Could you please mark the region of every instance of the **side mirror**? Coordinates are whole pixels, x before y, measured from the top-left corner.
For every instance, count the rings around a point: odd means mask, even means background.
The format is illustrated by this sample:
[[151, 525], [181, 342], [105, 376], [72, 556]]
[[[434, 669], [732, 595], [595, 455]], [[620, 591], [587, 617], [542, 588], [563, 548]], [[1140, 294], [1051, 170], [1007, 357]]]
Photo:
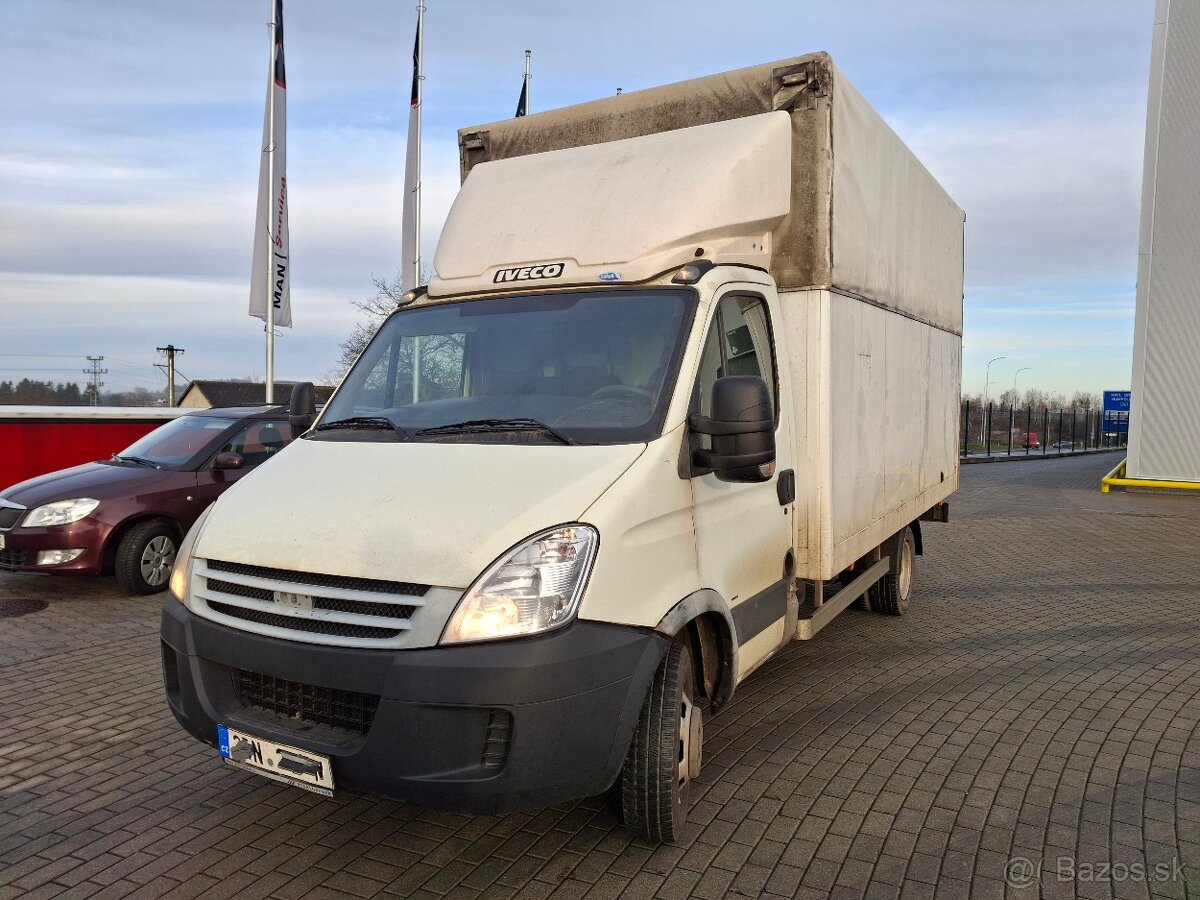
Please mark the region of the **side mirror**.
[[244, 457], [240, 453], [232, 452], [221, 452], [214, 458], [213, 468], [219, 470], [225, 470], [240, 469], [244, 467], [245, 463]]
[[732, 482], [764, 482], [773, 476], [776, 453], [774, 433], [775, 427], [772, 401], [765, 381], [759, 376], [727, 376], [716, 380], [713, 386], [711, 418], [695, 414], [689, 416], [688, 424], [695, 433], [711, 435], [712, 450], [699, 449], [693, 450], [693, 465], [698, 468], [713, 471], [720, 480]]
[[315, 392], [313, 382], [300, 382], [293, 386], [290, 399], [289, 422], [293, 435], [297, 437], [310, 429], [315, 419]]

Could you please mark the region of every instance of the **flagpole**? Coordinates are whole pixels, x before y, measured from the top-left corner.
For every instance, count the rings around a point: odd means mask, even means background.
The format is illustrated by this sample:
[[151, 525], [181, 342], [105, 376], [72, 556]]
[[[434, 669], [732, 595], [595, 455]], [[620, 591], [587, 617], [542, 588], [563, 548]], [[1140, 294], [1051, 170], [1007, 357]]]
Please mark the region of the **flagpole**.
[[527, 49], [525, 52], [525, 69], [524, 84], [526, 104], [526, 113], [528, 113], [529, 107], [529, 89], [531, 76], [530, 72], [531, 66], [531, 50]]
[[412, 274], [412, 284], [414, 288], [421, 285], [421, 165], [421, 135], [423, 104], [423, 49], [424, 33], [423, 20], [426, 6], [419, 0], [417, 8], [418, 14], [417, 63], [417, 97], [416, 124], [417, 138], [415, 143], [416, 173], [414, 192], [414, 227], [415, 235], [414, 270]]
[[272, 208], [267, 218], [268, 263], [266, 267], [267, 293], [265, 328], [266, 334], [266, 358], [265, 403], [272, 406], [274, 400], [274, 267], [270, 261], [270, 249], [274, 247], [273, 223], [276, 217], [274, 211], [274, 166], [276, 139], [274, 130], [275, 120], [275, 92], [274, 87], [277, 26], [275, 0], [271, 0], [271, 17], [268, 62], [268, 106], [269, 138], [266, 150], [268, 157], [268, 178], [267, 183], [272, 194]]

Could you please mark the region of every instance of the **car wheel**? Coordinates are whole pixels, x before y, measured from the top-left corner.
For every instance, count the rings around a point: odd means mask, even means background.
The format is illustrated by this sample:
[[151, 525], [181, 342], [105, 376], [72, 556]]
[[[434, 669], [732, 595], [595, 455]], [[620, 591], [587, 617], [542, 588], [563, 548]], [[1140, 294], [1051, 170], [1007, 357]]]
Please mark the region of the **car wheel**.
[[686, 644], [673, 642], [658, 669], [643, 706], [621, 776], [622, 817], [628, 833], [662, 842], [673, 842], [681, 837], [687, 816], [690, 783], [700, 772], [703, 737], [702, 711], [694, 702], [695, 687], [691, 656]]
[[892, 557], [892, 570], [880, 580], [875, 598], [877, 610], [889, 615], [901, 616], [907, 613], [915, 584], [916, 570], [916, 543], [911, 527], [906, 527], [898, 539], [896, 552]]
[[136, 524], [130, 528], [122, 538], [117, 550], [114, 567], [117, 580], [126, 592], [136, 594], [153, 594], [166, 588], [178, 549], [178, 537], [174, 528], [163, 520], [152, 520]]

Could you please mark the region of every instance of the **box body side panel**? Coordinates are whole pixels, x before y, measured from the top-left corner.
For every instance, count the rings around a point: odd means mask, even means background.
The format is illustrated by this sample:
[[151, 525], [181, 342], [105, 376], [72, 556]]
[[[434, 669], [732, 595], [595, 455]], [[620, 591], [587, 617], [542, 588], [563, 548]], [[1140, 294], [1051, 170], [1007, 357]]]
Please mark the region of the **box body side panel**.
[[943, 329], [961, 334], [963, 303], [963, 213], [904, 143], [845, 77], [835, 69], [835, 85], [832, 96], [831, 286], [861, 296]]
[[808, 579], [830, 579], [958, 488], [957, 442], [961, 371], [961, 337], [861, 300], [831, 291], [788, 291], [782, 298], [793, 373], [805, 372], [805, 384], [793, 383], [797, 466], [805, 469], [797, 472], [796, 545], [799, 575]]

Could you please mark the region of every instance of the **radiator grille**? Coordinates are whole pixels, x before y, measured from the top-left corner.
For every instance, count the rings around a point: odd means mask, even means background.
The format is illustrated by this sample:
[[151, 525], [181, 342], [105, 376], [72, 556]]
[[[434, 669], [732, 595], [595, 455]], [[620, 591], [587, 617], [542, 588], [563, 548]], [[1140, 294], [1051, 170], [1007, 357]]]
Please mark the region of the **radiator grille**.
[[328, 588], [378, 592], [382, 594], [397, 594], [420, 597], [426, 594], [430, 586], [404, 582], [353, 577], [279, 569], [215, 560], [207, 560], [208, 568], [214, 571], [251, 576], [258, 578], [293, 583], [312, 588]]
[[379, 702], [379, 696], [310, 685], [237, 669], [233, 673], [235, 692], [239, 702], [245, 707], [254, 708], [289, 719], [341, 729], [358, 734], [368, 734]]
[[296, 617], [265, 612], [224, 603], [209, 599], [208, 606], [215, 611], [244, 621], [296, 631], [346, 638], [373, 639], [382, 639], [395, 638], [400, 634], [400, 630], [325, 620]]
[[[367, 615], [406, 619], [411, 617], [414, 608], [410, 606], [393, 606], [367, 601], [350, 600], [312, 596], [313, 609], [318, 609]], [[211, 578], [206, 582], [210, 590], [226, 594], [269, 602], [274, 602], [274, 592], [269, 589], [233, 583]]]
[[15, 526], [26, 510], [22, 508], [0, 506], [0, 529], [10, 529]]
[[194, 577], [189, 594], [193, 611], [250, 631], [275, 637], [328, 645], [383, 649], [402, 646], [427, 599], [428, 586], [399, 581], [330, 575], [265, 567], [215, 560], [197, 559], [192, 570]]

